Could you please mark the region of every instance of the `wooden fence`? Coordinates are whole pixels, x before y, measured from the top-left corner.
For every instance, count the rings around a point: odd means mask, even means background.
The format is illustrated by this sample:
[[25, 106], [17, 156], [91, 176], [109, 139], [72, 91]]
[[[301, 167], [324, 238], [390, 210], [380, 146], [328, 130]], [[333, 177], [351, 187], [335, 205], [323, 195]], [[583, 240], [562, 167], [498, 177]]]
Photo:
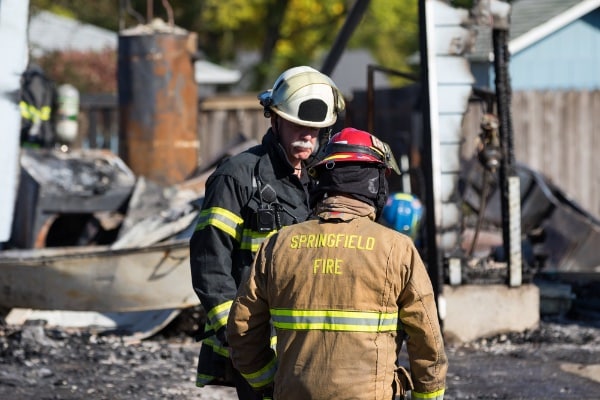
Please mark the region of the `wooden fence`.
[[[533, 91], [515, 92], [512, 97], [512, 117], [515, 160], [541, 173], [564, 191], [566, 195], [596, 217], [600, 216], [600, 91]], [[479, 105], [472, 103], [463, 121], [464, 143], [462, 149], [462, 156], [469, 159], [475, 151], [476, 141], [479, 130], [479, 122], [483, 111]]]
[[[200, 167], [212, 159], [233, 143], [239, 141], [242, 134], [245, 138], [260, 140], [269, 126], [269, 120], [263, 116], [262, 108], [255, 95], [237, 95], [235, 96], [216, 96], [200, 100], [198, 107], [198, 126], [199, 146], [198, 163]], [[72, 147], [79, 148], [100, 148], [109, 149], [118, 154], [119, 146], [119, 126], [117, 98], [113, 95], [89, 95], [82, 98], [81, 105], [79, 135], [77, 141]]]
[[[529, 92], [515, 92], [512, 97], [512, 113], [514, 144], [516, 160], [542, 173], [585, 209], [600, 218], [600, 91], [575, 91], [555, 92], [533, 91]], [[201, 100], [199, 106], [198, 130], [200, 146], [197, 165], [203, 166], [233, 143], [240, 140], [240, 135], [259, 141], [269, 125], [269, 120], [263, 117], [262, 109], [254, 95], [239, 95], [235, 96], [216, 96]], [[105, 148], [118, 152], [118, 115], [115, 97], [88, 98], [82, 101], [80, 137], [76, 147]], [[482, 111], [481, 104], [471, 104], [463, 122], [464, 141], [461, 151], [462, 158], [470, 158], [474, 154]]]
[[221, 96], [202, 100], [199, 105], [198, 127], [200, 144], [199, 155], [199, 166], [203, 165], [234, 143], [242, 136], [248, 139], [254, 139], [259, 142], [270, 125], [270, 120], [264, 117], [263, 109], [255, 95], [244, 95], [242, 96]]

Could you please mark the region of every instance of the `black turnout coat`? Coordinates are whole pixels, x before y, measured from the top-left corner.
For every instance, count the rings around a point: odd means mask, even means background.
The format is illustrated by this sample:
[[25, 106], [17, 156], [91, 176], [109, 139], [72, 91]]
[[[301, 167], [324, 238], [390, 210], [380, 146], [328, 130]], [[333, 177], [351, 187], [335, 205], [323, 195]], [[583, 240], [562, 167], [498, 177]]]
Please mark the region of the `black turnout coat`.
[[309, 194], [313, 184], [304, 169], [301, 179], [296, 175], [274, 133], [270, 128], [263, 138], [262, 143], [226, 160], [215, 171], [207, 180], [205, 194], [197, 226], [190, 240], [191, 270], [193, 287], [207, 314], [204, 339], [199, 359], [196, 385], [201, 387], [209, 384], [232, 385], [228, 371], [231, 367], [228, 350], [222, 341], [230, 307], [242, 279], [247, 273], [260, 244], [282, 227], [306, 220], [310, 211]]

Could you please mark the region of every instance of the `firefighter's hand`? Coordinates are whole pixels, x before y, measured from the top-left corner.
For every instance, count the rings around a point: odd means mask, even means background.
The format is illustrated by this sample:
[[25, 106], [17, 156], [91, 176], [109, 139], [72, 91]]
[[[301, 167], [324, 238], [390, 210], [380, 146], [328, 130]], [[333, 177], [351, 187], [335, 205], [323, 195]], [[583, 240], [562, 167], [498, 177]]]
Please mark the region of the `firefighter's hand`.
[[226, 333], [226, 328], [227, 327], [223, 326], [215, 334], [217, 338], [221, 343], [223, 347], [228, 347], [228, 343]]

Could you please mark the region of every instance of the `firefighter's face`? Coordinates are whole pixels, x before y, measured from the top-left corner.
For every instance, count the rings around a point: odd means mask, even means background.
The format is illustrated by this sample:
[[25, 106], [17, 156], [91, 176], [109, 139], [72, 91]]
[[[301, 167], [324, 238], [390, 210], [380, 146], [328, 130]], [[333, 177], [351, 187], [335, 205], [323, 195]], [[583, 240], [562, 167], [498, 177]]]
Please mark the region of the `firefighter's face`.
[[316, 141], [318, 136], [319, 128], [308, 127], [295, 124], [282, 118], [276, 118], [274, 122], [276, 125], [276, 132], [278, 132], [280, 142], [284, 149], [290, 162], [294, 166], [301, 161], [309, 158], [315, 148]]

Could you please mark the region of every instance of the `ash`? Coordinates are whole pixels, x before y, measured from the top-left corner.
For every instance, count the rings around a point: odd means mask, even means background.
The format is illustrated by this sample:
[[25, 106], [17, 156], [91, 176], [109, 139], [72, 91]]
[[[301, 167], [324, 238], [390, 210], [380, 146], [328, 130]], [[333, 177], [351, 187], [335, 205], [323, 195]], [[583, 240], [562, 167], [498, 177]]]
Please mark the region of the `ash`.
[[44, 321], [33, 321], [21, 326], [10, 326], [0, 323], [0, 398], [17, 400], [34, 399], [157, 399], [201, 399], [210, 400], [235, 399], [235, 389], [215, 386], [200, 389], [195, 386], [196, 363], [201, 345], [194, 338], [196, 326], [192, 321], [198, 314], [193, 310], [186, 310], [160, 333], [146, 340], [135, 340], [116, 332], [99, 333], [85, 329], [46, 329]]
[[[133, 340], [116, 332], [99, 334], [87, 329], [68, 330], [47, 328], [44, 321], [36, 321], [20, 326], [8, 326], [0, 319], [0, 398], [25, 399], [202, 399], [208, 400], [236, 399], [235, 390], [227, 387], [213, 386], [200, 389], [194, 386], [197, 357], [201, 344], [195, 341], [194, 335], [197, 330], [197, 310], [186, 310], [159, 334], [144, 340]], [[464, 344], [446, 346], [450, 364], [445, 399], [596, 399], [600, 389], [600, 321], [573, 321], [565, 319], [545, 319], [536, 330], [503, 334]]]

